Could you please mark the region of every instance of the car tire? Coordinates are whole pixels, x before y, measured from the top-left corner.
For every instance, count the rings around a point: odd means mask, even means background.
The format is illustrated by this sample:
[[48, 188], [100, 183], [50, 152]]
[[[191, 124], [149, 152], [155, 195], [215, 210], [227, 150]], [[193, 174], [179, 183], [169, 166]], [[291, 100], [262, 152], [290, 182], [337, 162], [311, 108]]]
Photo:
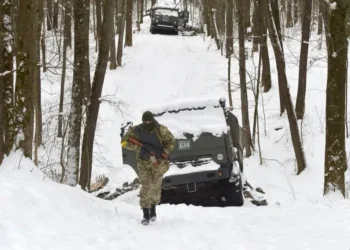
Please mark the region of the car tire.
[[155, 34], [156, 32], [154, 27], [152, 25], [150, 28], [150, 32], [151, 34]]
[[232, 206], [241, 206], [245, 203], [244, 202], [242, 179], [240, 175], [235, 177], [238, 179], [231, 183], [228, 179], [221, 180], [221, 184], [220, 186], [222, 195], [225, 197], [227, 205]]
[[240, 167], [240, 172], [243, 172], [244, 171], [243, 158], [243, 154], [242, 150], [239, 149], [238, 152], [238, 160]]

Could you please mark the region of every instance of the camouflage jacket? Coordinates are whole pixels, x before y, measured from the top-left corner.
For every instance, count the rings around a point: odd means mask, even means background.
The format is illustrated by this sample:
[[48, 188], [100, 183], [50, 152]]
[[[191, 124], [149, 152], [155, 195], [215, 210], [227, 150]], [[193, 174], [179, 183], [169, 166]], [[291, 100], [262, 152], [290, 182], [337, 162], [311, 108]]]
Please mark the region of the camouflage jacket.
[[[175, 139], [173, 135], [167, 127], [161, 124], [159, 124], [159, 128], [155, 127], [152, 131], [158, 130], [160, 138], [158, 137], [162, 142], [163, 146], [163, 150], [168, 156], [173, 149], [174, 149], [175, 145]], [[135, 130], [136, 126], [133, 127], [131, 127], [123, 137], [122, 140], [122, 147], [126, 148], [127, 149], [135, 151], [136, 151], [138, 154], [141, 149], [141, 147], [132, 143], [128, 142], [129, 137], [132, 137], [136, 139], [139, 139], [137, 133], [136, 135]]]

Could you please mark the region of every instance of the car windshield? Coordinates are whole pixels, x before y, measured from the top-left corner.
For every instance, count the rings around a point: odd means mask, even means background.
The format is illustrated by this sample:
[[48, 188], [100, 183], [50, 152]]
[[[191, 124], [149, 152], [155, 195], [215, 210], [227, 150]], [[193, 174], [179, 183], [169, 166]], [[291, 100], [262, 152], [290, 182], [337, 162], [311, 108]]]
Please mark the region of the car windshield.
[[178, 11], [177, 10], [165, 9], [155, 9], [155, 14], [158, 15], [165, 15], [178, 17], [179, 15]]

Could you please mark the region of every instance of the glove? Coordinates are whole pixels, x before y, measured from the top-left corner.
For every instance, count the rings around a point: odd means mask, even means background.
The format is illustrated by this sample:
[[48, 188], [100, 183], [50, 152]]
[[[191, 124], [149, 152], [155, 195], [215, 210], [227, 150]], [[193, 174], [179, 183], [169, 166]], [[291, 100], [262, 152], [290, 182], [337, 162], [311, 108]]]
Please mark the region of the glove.
[[163, 154], [159, 155], [162, 156], [160, 157], [166, 160], [170, 159], [169, 158], [169, 156], [167, 155], [168, 154], [163, 151]]

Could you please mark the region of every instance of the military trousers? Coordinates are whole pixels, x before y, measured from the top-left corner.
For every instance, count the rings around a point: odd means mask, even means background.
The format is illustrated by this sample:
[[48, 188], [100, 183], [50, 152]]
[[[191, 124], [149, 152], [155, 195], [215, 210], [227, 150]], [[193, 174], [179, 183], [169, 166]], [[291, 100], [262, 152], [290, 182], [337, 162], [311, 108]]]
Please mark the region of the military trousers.
[[169, 161], [161, 160], [159, 165], [157, 166], [152, 165], [149, 161], [147, 161], [140, 159], [137, 164], [139, 173], [139, 180], [141, 185], [140, 196], [140, 204], [141, 208], [151, 208], [152, 205], [158, 205], [161, 199], [161, 191], [162, 181], [164, 174], [168, 171], [169, 167]]

